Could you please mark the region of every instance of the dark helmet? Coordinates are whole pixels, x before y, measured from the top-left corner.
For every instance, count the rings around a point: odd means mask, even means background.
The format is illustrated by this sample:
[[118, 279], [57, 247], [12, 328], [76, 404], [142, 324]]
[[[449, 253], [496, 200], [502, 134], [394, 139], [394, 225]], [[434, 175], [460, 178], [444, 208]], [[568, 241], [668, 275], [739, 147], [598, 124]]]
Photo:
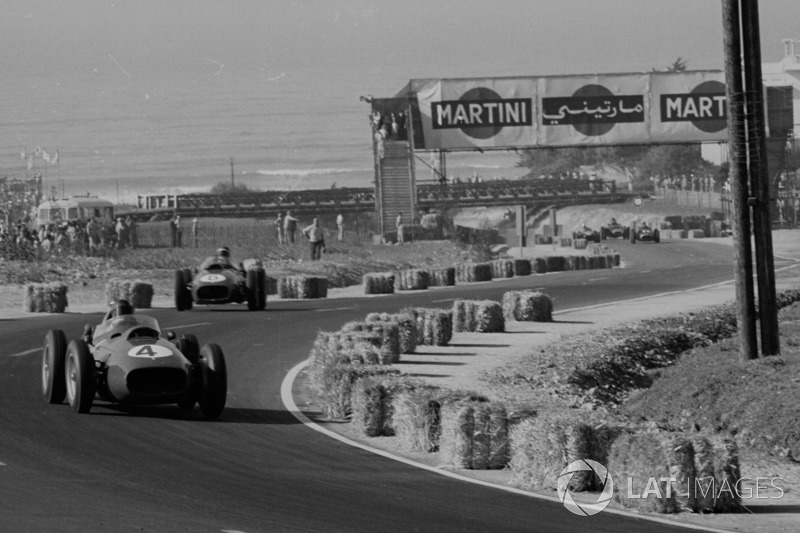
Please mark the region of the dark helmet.
[[117, 317], [125, 315], [130, 315], [134, 313], [134, 308], [127, 300], [121, 299], [115, 302], [113, 306], [109, 315], [111, 317]]
[[227, 246], [217, 249], [216, 253], [218, 257], [221, 257], [230, 258], [230, 250]]

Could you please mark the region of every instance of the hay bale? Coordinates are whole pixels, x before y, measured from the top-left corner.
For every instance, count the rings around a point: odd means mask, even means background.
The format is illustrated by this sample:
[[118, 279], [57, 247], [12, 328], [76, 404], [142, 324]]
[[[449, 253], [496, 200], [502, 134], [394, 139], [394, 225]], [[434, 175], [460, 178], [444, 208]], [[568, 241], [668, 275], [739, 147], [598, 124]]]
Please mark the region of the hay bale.
[[446, 268], [433, 269], [429, 270], [429, 286], [454, 286], [456, 283], [456, 267], [444, 267]]
[[309, 299], [326, 298], [328, 285], [327, 278], [323, 277], [297, 275], [281, 278], [278, 283], [278, 291], [281, 298], [286, 299]]
[[400, 336], [400, 328], [396, 323], [390, 322], [366, 322], [352, 321], [343, 325], [340, 331], [346, 335], [353, 332], [365, 334], [364, 339], [368, 341], [379, 348], [381, 352], [380, 364], [393, 364], [400, 360], [401, 349]]
[[399, 271], [395, 277], [395, 289], [400, 290], [426, 290], [429, 286], [430, 276], [428, 270], [418, 269], [409, 269], [411, 270]]
[[508, 466], [510, 445], [509, 444], [509, 415], [506, 407], [502, 404], [492, 402], [488, 408], [489, 420], [486, 428], [489, 438], [488, 469], [503, 469]]
[[265, 276], [265, 289], [267, 295], [278, 295], [278, 279], [269, 276]]
[[514, 277], [514, 261], [505, 259], [500, 259], [491, 262], [492, 275], [492, 279], [496, 279], [509, 278]]
[[444, 464], [458, 468], [468, 469], [473, 467], [472, 456], [473, 434], [475, 429], [474, 412], [474, 407], [467, 403], [451, 402], [444, 404], [441, 408], [441, 421], [440, 452], [441, 458]]
[[740, 494], [737, 489], [741, 480], [741, 473], [739, 465], [738, 450], [735, 444], [732, 440], [716, 436], [707, 436], [695, 435], [692, 440], [694, 448], [695, 493], [696, 511], [704, 513], [711, 512], [736, 512], [742, 510]]
[[591, 459], [606, 465], [610, 443], [622, 430], [602, 425], [594, 427], [582, 422], [578, 416], [567, 414], [560, 415], [526, 416], [513, 425], [509, 423], [510, 433], [510, 458], [509, 465], [512, 471], [512, 484], [527, 489], [555, 489], [559, 483], [566, 483], [572, 491], [600, 490], [604, 482], [590, 471], [574, 472], [571, 477], [562, 478], [560, 474], [567, 465], [578, 460]]
[[[611, 447], [607, 467], [612, 478], [617, 481], [616, 499], [624, 506], [635, 508], [643, 512], [674, 513], [676, 509], [673, 493], [668, 494], [666, 482], [660, 480], [669, 478], [670, 472], [664, 436], [658, 433], [638, 432], [640, 433], [625, 433], [615, 440]], [[625, 483], [625, 491], [618, 483]], [[628, 488], [633, 496], [628, 498]]]
[[444, 346], [448, 344], [452, 337], [453, 329], [453, 314], [452, 310], [444, 310], [436, 308], [412, 308], [405, 311], [413, 317], [415, 321], [418, 335], [417, 340], [418, 344], [423, 345]]
[[547, 263], [545, 258], [542, 257], [538, 257], [531, 260], [532, 271], [537, 274], [543, 274], [547, 272]]
[[366, 322], [383, 322], [393, 324], [399, 329], [400, 354], [404, 354], [414, 352], [419, 342], [419, 333], [417, 327], [417, 320], [410, 312], [392, 314], [384, 313], [369, 313], [365, 319]]
[[690, 239], [700, 239], [705, 238], [705, 231], [701, 229], [691, 229], [687, 231], [687, 237]]
[[68, 305], [68, 297], [67, 299], [68, 288], [65, 284], [59, 283], [51, 283], [47, 284], [27, 284], [25, 288], [23, 304], [23, 312], [64, 313]]
[[456, 266], [456, 280], [459, 282], [480, 282], [492, 280], [492, 267], [490, 263], [464, 263]]
[[570, 237], [561, 237], [559, 241], [559, 245], [562, 247], [572, 247], [573, 243], [573, 239]]
[[453, 307], [453, 332], [501, 332], [505, 330], [505, 322], [502, 305], [498, 302], [487, 300], [455, 300]]
[[514, 276], [527, 276], [531, 274], [532, 268], [530, 261], [526, 259], [514, 259], [513, 264]]
[[393, 412], [392, 426], [401, 448], [410, 451], [416, 451], [430, 453], [438, 451], [441, 428], [440, 421], [440, 403], [441, 389], [432, 385], [425, 385], [401, 390], [393, 397], [391, 404]]
[[367, 273], [362, 277], [365, 294], [390, 294], [394, 293], [395, 287], [395, 275], [392, 273]]
[[695, 484], [695, 467], [694, 463], [695, 453], [691, 440], [681, 435], [676, 435], [666, 441], [666, 449], [670, 476], [676, 480], [672, 482], [671, 490], [675, 504], [676, 512], [694, 512], [696, 508], [696, 501], [694, 488]]
[[587, 257], [587, 268], [590, 269], [595, 269], [599, 268], [599, 257], [597, 256], [592, 255]]
[[107, 302], [112, 302], [121, 299], [127, 300], [134, 308], [141, 309], [151, 308], [152, 304], [152, 298], [154, 293], [152, 284], [139, 280], [124, 280], [116, 278], [112, 278], [105, 284], [105, 298]]
[[559, 272], [565, 270], [564, 265], [564, 256], [549, 256], [545, 258], [546, 266], [546, 272]]
[[588, 244], [586, 240], [587, 239], [574, 239], [573, 244], [574, 248], [577, 249], [586, 249]]
[[608, 268], [607, 257], [606, 255], [599, 255], [597, 256], [596, 257], [596, 268], [603, 269]]
[[505, 320], [525, 321], [548, 322], [552, 321], [552, 312], [553, 308], [552, 301], [549, 296], [537, 291], [509, 291], [503, 294], [502, 307]]
[[351, 400], [352, 415], [351, 419], [354, 429], [360, 433], [370, 437], [377, 437], [383, 433], [385, 406], [387, 394], [383, 376], [365, 376], [356, 380], [352, 387]]

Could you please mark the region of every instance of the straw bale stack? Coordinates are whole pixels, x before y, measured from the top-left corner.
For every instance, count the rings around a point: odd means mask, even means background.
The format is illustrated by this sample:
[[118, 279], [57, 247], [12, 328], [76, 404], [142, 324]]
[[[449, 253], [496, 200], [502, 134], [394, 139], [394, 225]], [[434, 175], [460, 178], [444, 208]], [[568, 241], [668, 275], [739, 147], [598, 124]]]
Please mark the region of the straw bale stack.
[[524, 259], [514, 259], [513, 264], [514, 276], [528, 276], [531, 274], [532, 268], [530, 260]]
[[[510, 445], [511, 455], [509, 465], [512, 471], [512, 484], [527, 489], [555, 489], [563, 469], [574, 460], [591, 459], [605, 464], [611, 442], [619, 433], [619, 429], [606, 426], [593, 427], [581, 421], [575, 416], [565, 414], [524, 418], [510, 428]], [[560, 481], [567, 484], [572, 491], [596, 490], [602, 486], [602, 482], [592, 471], [575, 472], [571, 477]]]
[[586, 249], [587, 247], [587, 243], [586, 239], [576, 239], [573, 241], [573, 245], [575, 249]]
[[442, 268], [429, 270], [429, 282], [430, 286], [454, 286], [456, 283], [456, 271], [455, 267], [446, 267]]
[[547, 322], [552, 321], [552, 313], [553, 307], [551, 298], [539, 291], [509, 291], [504, 293], [502, 303], [503, 313], [506, 320], [524, 321]]
[[596, 268], [603, 269], [608, 268], [607, 256], [605, 255], [599, 255], [595, 257], [596, 261]]
[[541, 257], [537, 257], [531, 260], [532, 271], [537, 274], [543, 274], [547, 272], [547, 262], [545, 258]]
[[561, 237], [559, 243], [560, 247], [572, 247], [573, 245], [573, 239], [570, 237]]
[[503, 259], [499, 259], [491, 262], [492, 275], [492, 279], [496, 279], [509, 278], [514, 277], [514, 262], [511, 260]]
[[574, 256], [565, 256], [564, 259], [564, 270], [567, 271], [571, 271], [576, 269], [575, 267], [575, 263], [576, 257]]
[[620, 265], [620, 254], [618, 253], [614, 253], [609, 255], [609, 263], [608, 261], [609, 268], [614, 267], [619, 267]]
[[395, 278], [395, 289], [400, 290], [424, 290], [428, 289], [430, 282], [430, 275], [427, 270], [419, 269], [410, 269], [408, 270], [398, 272]]
[[26, 284], [23, 305], [23, 312], [64, 313], [68, 305], [68, 300], [67, 295], [68, 289], [67, 285], [60, 283], [52, 283], [48, 284]]
[[717, 436], [703, 436], [695, 435], [692, 439], [694, 450], [694, 463], [696, 484], [695, 499], [697, 512], [734, 512], [742, 510], [740, 495], [735, 489], [742, 478], [739, 463], [737, 446], [732, 440]]
[[281, 298], [286, 299], [309, 299], [326, 298], [327, 294], [328, 282], [327, 278], [323, 277], [297, 275], [295, 276], [290, 276], [280, 279], [278, 285], [278, 291]]
[[397, 326], [399, 331], [400, 353], [403, 354], [413, 353], [418, 343], [419, 335], [417, 327], [417, 322], [414, 316], [407, 312], [394, 314], [382, 313], [371, 313], [365, 318], [366, 322], [383, 322], [393, 324]]
[[365, 294], [393, 294], [395, 289], [395, 275], [392, 273], [368, 273], [363, 276], [363, 283]]
[[359, 378], [353, 385], [351, 397], [352, 415], [352, 422], [355, 429], [364, 435], [372, 437], [383, 436], [391, 436], [395, 434], [393, 426], [393, 398], [401, 391], [421, 386], [421, 382], [407, 375], [372, 375]]
[[393, 412], [392, 425], [401, 447], [406, 450], [430, 453], [438, 451], [441, 430], [440, 419], [440, 413], [442, 388], [427, 384], [400, 390], [393, 398], [391, 403]]
[[492, 280], [492, 267], [490, 263], [464, 263], [456, 265], [456, 280], [459, 282], [480, 282]]
[[451, 401], [444, 404], [441, 410], [441, 418], [442, 430], [440, 440], [441, 457], [444, 464], [456, 468], [477, 469], [501, 469], [507, 467], [509, 450], [508, 433], [509, 418], [505, 407], [498, 403], [487, 402], [482, 398], [477, 399], [471, 398], [467, 400]]
[[404, 311], [410, 314], [415, 319], [418, 336], [417, 340], [419, 345], [446, 346], [452, 338], [453, 328], [453, 314], [452, 310], [446, 310], [435, 308], [411, 308]]
[[382, 365], [346, 364], [329, 365], [323, 369], [312, 367], [310, 374], [310, 383], [324, 414], [331, 419], [344, 419], [352, 414], [352, 398], [353, 384], [360, 378], [371, 376], [385, 376], [400, 375], [399, 370]]
[[151, 308], [152, 304], [153, 291], [153, 287], [151, 283], [138, 280], [125, 280], [112, 278], [105, 284], [105, 298], [107, 302], [112, 302], [121, 299], [127, 300], [134, 308], [141, 309]]
[[545, 258], [546, 264], [546, 272], [559, 272], [565, 270], [564, 265], [564, 256], [549, 256]]
[[377, 340], [383, 356], [382, 361], [383, 364], [393, 364], [399, 361], [401, 352], [400, 329], [396, 323], [380, 321], [378, 322], [366, 322], [352, 321], [343, 325], [340, 331], [345, 334], [356, 332], [367, 335], [369, 339], [373, 341]]
[[701, 229], [691, 229], [687, 231], [687, 237], [690, 239], [700, 239], [705, 238], [705, 231]]
[[488, 300], [455, 300], [453, 307], [453, 332], [481, 332], [485, 333], [494, 332], [503, 332], [505, 329], [505, 323], [502, 306], [499, 302]]

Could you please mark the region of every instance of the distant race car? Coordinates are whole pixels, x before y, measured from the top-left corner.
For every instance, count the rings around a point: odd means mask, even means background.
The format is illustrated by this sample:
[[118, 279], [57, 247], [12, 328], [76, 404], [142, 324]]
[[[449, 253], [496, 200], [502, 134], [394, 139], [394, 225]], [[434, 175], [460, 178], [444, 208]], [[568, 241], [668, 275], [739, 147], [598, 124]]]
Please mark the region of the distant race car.
[[231, 264], [228, 256], [218, 254], [217, 257], [209, 257], [196, 269], [180, 269], [175, 272], [175, 283], [174, 294], [175, 306], [178, 311], [191, 310], [194, 304], [207, 304], [246, 303], [251, 311], [266, 309], [267, 298], [266, 273], [259, 260], [250, 260], [250, 268], [246, 269], [241, 264], [238, 268]]
[[157, 321], [153, 317], [133, 313], [133, 309], [127, 301], [121, 300], [107, 313], [102, 322], [94, 328], [87, 326], [83, 336], [68, 343], [63, 330], [50, 330], [45, 337], [42, 355], [42, 389], [45, 400], [52, 404], [62, 403], [65, 397], [73, 410], [79, 413], [88, 413], [96, 399], [126, 405], [175, 404], [188, 411], [198, 404], [205, 418], [214, 419], [220, 416], [225, 407], [227, 392], [227, 373], [224, 354], [217, 344], [207, 344], [200, 348], [196, 336], [189, 334], [182, 335], [176, 344], [174, 331], [163, 338]]
[[630, 234], [630, 242], [633, 243], [637, 241], [659, 243], [660, 241], [660, 231], [646, 224], [642, 224], [634, 227], [634, 230]]
[[592, 241], [596, 243], [600, 243], [600, 234], [588, 227], [584, 224], [573, 232], [572, 236], [574, 240], [580, 239], [584, 239], [587, 241]]
[[618, 223], [613, 219], [607, 226], [602, 226], [600, 232], [602, 241], [612, 238], [617, 239], [629, 239], [630, 235], [630, 227]]

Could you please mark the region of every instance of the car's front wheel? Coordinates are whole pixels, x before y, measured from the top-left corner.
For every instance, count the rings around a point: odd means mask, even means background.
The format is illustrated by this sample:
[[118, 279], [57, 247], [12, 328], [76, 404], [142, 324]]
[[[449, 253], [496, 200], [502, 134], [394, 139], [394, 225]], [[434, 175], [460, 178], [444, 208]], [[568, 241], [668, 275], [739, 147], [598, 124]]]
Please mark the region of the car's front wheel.
[[92, 406], [96, 390], [96, 374], [94, 360], [85, 341], [78, 339], [71, 341], [67, 348], [65, 369], [66, 379], [66, 393], [69, 404], [77, 413], [88, 413]]
[[200, 408], [205, 417], [209, 419], [219, 418], [224, 409], [227, 397], [227, 370], [224, 355], [220, 347], [215, 344], [206, 344], [201, 350], [199, 363], [202, 376], [202, 389], [199, 396], [199, 402]]
[[42, 373], [42, 389], [45, 400], [49, 403], [54, 404], [58, 404], [62, 403], [66, 395], [66, 386], [64, 377], [67, 342], [64, 332], [60, 330], [50, 330], [46, 335], [43, 348], [41, 369]]

